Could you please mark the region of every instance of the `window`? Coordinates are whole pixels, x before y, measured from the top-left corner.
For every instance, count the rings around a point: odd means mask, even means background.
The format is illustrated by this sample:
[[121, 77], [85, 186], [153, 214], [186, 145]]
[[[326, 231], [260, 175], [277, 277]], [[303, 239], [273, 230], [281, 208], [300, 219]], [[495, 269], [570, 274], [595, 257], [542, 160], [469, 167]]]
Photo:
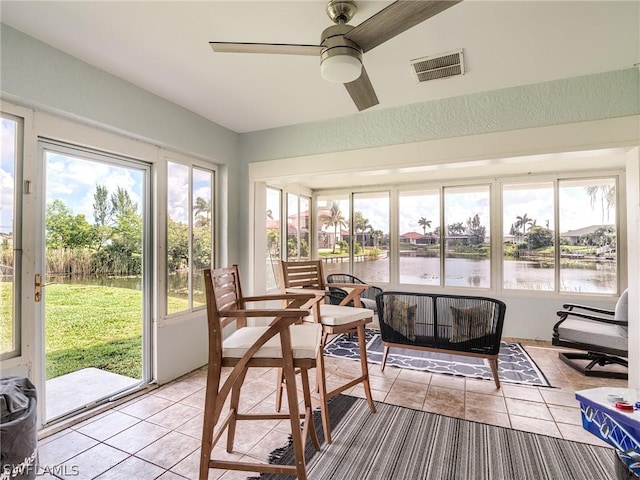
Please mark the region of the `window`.
[[282, 208], [282, 191], [276, 188], [266, 187], [266, 244], [267, 248], [266, 255], [266, 291], [274, 291], [278, 289], [278, 262], [281, 258], [280, 254], [281, 248], [281, 244], [280, 237], [281, 225], [280, 221]]
[[22, 123], [19, 118], [8, 115], [2, 114], [2, 136], [0, 154], [0, 218], [0, 360], [20, 356], [21, 337], [20, 333], [21, 261], [19, 254], [22, 250], [20, 233], [21, 199], [17, 186], [22, 184], [21, 160], [22, 150]]
[[347, 195], [340, 196], [326, 196], [318, 197], [317, 204], [317, 246], [319, 258], [324, 261], [324, 271], [325, 275], [333, 273], [350, 273], [350, 249], [349, 216], [350, 201]]
[[559, 180], [558, 184], [559, 238], [560, 261], [559, 278], [559, 290], [564, 292], [617, 293], [617, 191], [615, 178], [595, 178], [595, 179]]
[[371, 282], [389, 282], [389, 233], [390, 229], [389, 196], [388, 191], [378, 193], [357, 193], [353, 195], [352, 247], [353, 245], [353, 274], [359, 278], [366, 279]]
[[554, 186], [552, 182], [543, 182], [539, 183], [515, 184], [504, 184], [502, 191], [503, 219], [503, 287], [508, 289], [548, 291], [555, 291], [555, 245]]
[[310, 257], [309, 231], [310, 223], [310, 200], [308, 197], [287, 193], [287, 260], [308, 260]]
[[444, 267], [445, 277], [445, 286], [458, 286], [487, 288], [491, 287], [490, 250], [490, 198], [488, 186], [470, 186], [466, 187], [448, 187], [444, 189], [444, 225], [445, 263]]
[[440, 272], [441, 268], [440, 257], [440, 190], [426, 190], [411, 192], [400, 192], [398, 204], [399, 230], [399, 283], [425, 285], [440, 285]]
[[563, 179], [547, 182], [503, 185], [503, 285], [506, 289], [593, 293], [617, 293], [617, 273], [616, 182], [614, 178], [597, 178], [593, 179]]
[[167, 267], [168, 271], [167, 288], [167, 313], [171, 314], [189, 310], [205, 305], [203, 270], [213, 266], [214, 224], [213, 212], [214, 184], [214, 172], [206, 169], [172, 162], [167, 163], [167, 175], [170, 180], [167, 187]]

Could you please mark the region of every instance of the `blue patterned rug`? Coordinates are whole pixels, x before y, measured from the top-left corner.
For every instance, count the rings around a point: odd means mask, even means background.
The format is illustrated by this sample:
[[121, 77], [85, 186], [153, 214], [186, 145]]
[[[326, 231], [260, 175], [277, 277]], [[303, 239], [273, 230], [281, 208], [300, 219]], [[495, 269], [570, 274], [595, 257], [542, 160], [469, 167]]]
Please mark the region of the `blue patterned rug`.
[[[391, 347], [385, 365], [403, 368], [489, 380], [493, 381], [493, 377], [488, 361], [482, 358], [469, 357], [409, 349], [392, 348]], [[548, 387], [552, 387], [544, 374], [519, 343], [502, 342], [500, 349], [498, 361], [498, 372], [501, 382]], [[328, 342], [324, 350], [325, 356], [332, 357], [359, 360], [358, 342], [355, 334], [351, 340], [345, 333], [335, 337]], [[383, 352], [383, 346], [380, 334], [368, 328], [366, 332], [368, 363], [381, 364]]]

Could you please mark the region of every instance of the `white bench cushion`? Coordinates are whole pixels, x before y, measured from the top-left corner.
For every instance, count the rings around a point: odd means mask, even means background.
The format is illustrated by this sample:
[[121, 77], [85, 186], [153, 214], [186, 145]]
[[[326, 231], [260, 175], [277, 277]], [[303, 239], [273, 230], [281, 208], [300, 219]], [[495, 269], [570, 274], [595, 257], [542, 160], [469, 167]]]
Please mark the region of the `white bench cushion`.
[[367, 308], [362, 308], [343, 306], [328, 304], [321, 304], [320, 309], [321, 323], [324, 325], [338, 326], [373, 317], [373, 311]]
[[[292, 325], [290, 328], [293, 351], [293, 357], [296, 359], [311, 359], [316, 358], [319, 350], [322, 332], [322, 328], [320, 324], [308, 323], [300, 325]], [[269, 326], [257, 326], [240, 328], [227, 337], [223, 342], [223, 357], [236, 358], [240, 358], [249, 350], [262, 334], [268, 330]], [[280, 335], [276, 335], [265, 343], [252, 358], [282, 358], [282, 353]]]
[[615, 325], [595, 322], [586, 320], [572, 319], [566, 319], [558, 328], [560, 339], [580, 343], [600, 346], [624, 351], [628, 351], [628, 338], [626, 328]]

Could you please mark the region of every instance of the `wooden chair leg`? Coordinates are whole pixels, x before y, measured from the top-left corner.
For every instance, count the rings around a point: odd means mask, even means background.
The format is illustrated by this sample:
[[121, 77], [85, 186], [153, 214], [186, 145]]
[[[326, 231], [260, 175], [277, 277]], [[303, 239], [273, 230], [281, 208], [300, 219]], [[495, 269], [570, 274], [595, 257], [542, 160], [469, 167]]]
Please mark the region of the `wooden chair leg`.
[[357, 328], [358, 339], [360, 358], [361, 367], [363, 378], [364, 376], [363, 382], [365, 393], [371, 412], [376, 414], [376, 408], [371, 394], [369, 378], [367, 356], [366, 347], [365, 326], [361, 324]]
[[384, 371], [386, 364], [387, 357], [389, 352], [389, 348], [388, 346], [384, 346], [383, 351], [383, 355], [381, 365], [381, 371]]
[[234, 384], [232, 388], [230, 402], [230, 411], [231, 415], [229, 421], [227, 435], [227, 452], [231, 453], [233, 450], [233, 446], [235, 438], [235, 433], [237, 422], [237, 417], [239, 408], [239, 404], [241, 387], [244, 381], [247, 372], [246, 368]]
[[316, 366], [316, 380], [317, 388], [319, 393], [320, 401], [321, 416], [325, 438], [325, 442], [328, 444], [332, 443], [331, 431], [327, 401], [326, 380], [324, 362], [323, 350], [320, 348], [318, 355]]
[[498, 359], [496, 358], [491, 358], [493, 359], [489, 359], [490, 366], [493, 374], [495, 384], [498, 389], [500, 388], [500, 383], [498, 373]]
[[284, 385], [283, 381], [284, 377], [282, 368], [277, 368], [277, 379], [276, 402], [276, 412], [280, 412], [282, 405], [282, 396]]
[[295, 373], [293, 366], [285, 361], [285, 365], [283, 369], [289, 407], [292, 442], [294, 450], [296, 472], [299, 480], [307, 480], [302, 435], [300, 425], [300, 416], [299, 412], [297, 388]]
[[303, 448], [306, 444], [307, 433], [310, 436], [316, 450], [320, 450], [320, 445], [313, 418], [313, 411], [311, 399], [309, 377], [307, 368], [303, 368], [300, 373], [302, 382], [305, 411], [304, 429], [302, 434], [303, 442]]
[[216, 403], [218, 399], [218, 383], [208, 380], [207, 382], [204, 415], [203, 430], [201, 446], [201, 453], [199, 473], [199, 480], [207, 480], [209, 472], [209, 463], [211, 459], [211, 454], [213, 446], [213, 438], [214, 428], [218, 420], [215, 416], [216, 410]]

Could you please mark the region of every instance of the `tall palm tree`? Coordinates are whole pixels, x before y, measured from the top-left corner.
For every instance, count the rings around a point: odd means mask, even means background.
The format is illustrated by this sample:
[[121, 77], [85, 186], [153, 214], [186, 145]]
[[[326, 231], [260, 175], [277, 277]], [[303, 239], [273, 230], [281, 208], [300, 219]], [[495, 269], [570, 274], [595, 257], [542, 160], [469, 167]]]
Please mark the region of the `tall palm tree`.
[[600, 185], [598, 186], [589, 186], [585, 187], [585, 191], [589, 197], [592, 210], [599, 196], [602, 212], [602, 226], [605, 222], [605, 214], [608, 222], [611, 208], [616, 205], [616, 192], [615, 185]]
[[354, 213], [353, 224], [354, 230], [356, 234], [356, 238], [359, 231], [362, 235], [362, 240], [361, 244], [364, 249], [365, 242], [365, 233], [367, 229], [373, 229], [368, 219], [363, 216], [362, 212], [358, 211]]
[[432, 221], [428, 220], [424, 217], [421, 217], [418, 221], [418, 225], [422, 227], [423, 229], [423, 235], [426, 235], [426, 229], [431, 227]]
[[346, 220], [341, 211], [337, 202], [332, 202], [332, 205], [328, 213], [322, 214], [322, 225], [326, 227], [334, 227], [334, 244], [332, 253], [336, 254], [336, 248], [338, 240], [338, 232], [341, 227], [347, 225]]
[[530, 226], [535, 223], [533, 219], [529, 217], [528, 217], [527, 213], [526, 213], [521, 216], [516, 216], [516, 221], [514, 225], [518, 232], [521, 228], [523, 236], [526, 234], [527, 226], [531, 227]]
[[463, 235], [466, 229], [463, 223], [464, 222], [458, 222], [448, 225], [448, 229], [449, 235], [455, 236], [456, 235]]
[[196, 226], [206, 227], [210, 225], [211, 205], [211, 202], [206, 200], [201, 197], [197, 197], [195, 202], [194, 209], [195, 222]]

